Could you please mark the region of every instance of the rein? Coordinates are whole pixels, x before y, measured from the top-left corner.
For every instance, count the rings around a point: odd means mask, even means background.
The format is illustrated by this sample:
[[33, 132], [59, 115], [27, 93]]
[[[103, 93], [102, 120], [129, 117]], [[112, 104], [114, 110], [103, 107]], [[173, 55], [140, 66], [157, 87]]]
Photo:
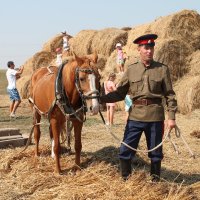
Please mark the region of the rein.
[[[144, 150], [136, 149], [127, 144], [119, 139], [111, 130], [107, 125], [106, 126], [105, 120], [101, 112], [102, 111], [99, 111], [101, 118], [105, 126], [107, 131], [113, 136], [115, 140], [119, 142], [130, 149], [136, 152], [147, 153], [154, 151], [159, 148], [159, 147], [163, 145], [163, 144], [168, 138], [170, 142], [171, 142], [174, 149], [177, 154], [180, 154], [180, 152], [179, 152], [177, 147], [173, 141], [172, 142], [170, 134], [172, 130], [173, 129], [166, 130], [168, 131], [164, 134], [165, 136], [161, 143], [159, 144], [155, 147], [149, 150]], [[181, 138], [183, 142], [188, 150], [192, 158], [193, 157], [195, 160], [195, 155], [192, 151], [181, 132], [177, 125], [176, 125], [174, 129], [175, 129], [175, 134], [177, 138]]]

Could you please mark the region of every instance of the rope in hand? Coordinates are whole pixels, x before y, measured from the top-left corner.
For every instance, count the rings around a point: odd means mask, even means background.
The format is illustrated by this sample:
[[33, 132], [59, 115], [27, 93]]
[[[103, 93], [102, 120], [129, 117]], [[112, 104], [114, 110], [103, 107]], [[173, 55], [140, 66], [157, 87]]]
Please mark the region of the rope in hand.
[[[171, 133], [172, 129], [168, 129], [164, 135], [165, 135], [165, 136], [161, 143], [156, 146], [153, 148], [149, 150], [144, 150], [136, 149], [127, 144], [119, 139], [111, 130], [107, 124], [106, 126], [105, 119], [104, 120], [103, 116], [101, 112], [99, 112], [103, 122], [107, 130], [115, 139], [116, 140], [120, 143], [132, 150], [138, 152], [144, 153], [148, 153], [154, 151], [159, 148], [159, 147], [163, 145], [164, 141], [165, 142], [168, 138], [169, 140], [172, 144], [172, 146], [173, 146], [176, 153], [178, 154], [181, 152], [179, 152], [177, 147], [173, 141], [172, 141], [170, 133]], [[177, 125], [173, 128], [175, 129], [175, 134], [177, 138], [181, 138], [186, 147], [193, 158], [195, 159], [195, 155], [192, 151], [185, 139]]]

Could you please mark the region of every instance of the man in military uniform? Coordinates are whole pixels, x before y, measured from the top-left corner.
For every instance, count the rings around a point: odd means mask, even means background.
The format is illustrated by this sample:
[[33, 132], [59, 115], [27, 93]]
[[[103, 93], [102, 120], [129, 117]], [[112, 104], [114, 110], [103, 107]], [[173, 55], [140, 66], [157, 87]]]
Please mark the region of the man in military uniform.
[[[133, 104], [129, 112], [129, 118], [127, 122], [124, 134], [123, 142], [137, 149], [142, 132], [144, 131], [146, 138], [148, 149], [152, 149], [162, 142], [162, 138], [164, 130], [164, 124], [165, 116], [164, 107], [162, 103], [162, 99], [165, 98], [167, 107], [168, 115], [167, 125], [169, 129], [175, 128], [175, 113], [177, 108], [177, 104], [171, 82], [169, 70], [167, 66], [153, 60], [155, 41], [158, 36], [154, 34], [147, 34], [135, 39], [133, 42], [138, 45], [138, 51], [140, 55], [140, 60], [137, 62], [129, 66], [120, 81], [117, 90], [106, 95], [100, 97], [100, 102], [115, 102], [123, 100], [129, 91]], [[120, 160], [121, 174], [125, 181], [131, 173], [131, 161], [136, 152], [121, 144], [119, 156]], [[159, 181], [161, 166], [161, 160], [163, 159], [162, 146], [157, 149], [149, 153], [148, 156], [151, 160], [151, 175], [153, 181]]]

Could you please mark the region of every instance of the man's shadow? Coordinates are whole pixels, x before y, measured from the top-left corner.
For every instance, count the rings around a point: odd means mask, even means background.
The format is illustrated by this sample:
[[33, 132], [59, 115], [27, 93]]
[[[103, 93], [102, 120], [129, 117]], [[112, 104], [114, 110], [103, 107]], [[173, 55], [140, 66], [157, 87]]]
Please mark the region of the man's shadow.
[[[84, 156], [91, 156], [86, 161], [81, 164], [84, 168], [89, 166], [92, 162], [96, 161], [103, 162], [110, 164], [117, 167], [119, 173], [119, 157], [118, 159], [119, 148], [117, 148], [113, 146], [109, 146], [101, 149], [95, 152], [82, 152], [83, 157]], [[182, 182], [187, 185], [190, 185], [199, 181], [200, 181], [200, 174], [196, 173], [192, 174], [185, 174], [175, 170], [169, 169], [162, 167], [161, 170], [161, 179], [163, 179], [167, 181], [168, 182], [178, 183], [182, 183]], [[140, 157], [137, 153], [135, 157], [132, 161], [132, 168], [137, 171], [141, 170], [145, 170], [148, 174], [150, 171], [150, 164]]]

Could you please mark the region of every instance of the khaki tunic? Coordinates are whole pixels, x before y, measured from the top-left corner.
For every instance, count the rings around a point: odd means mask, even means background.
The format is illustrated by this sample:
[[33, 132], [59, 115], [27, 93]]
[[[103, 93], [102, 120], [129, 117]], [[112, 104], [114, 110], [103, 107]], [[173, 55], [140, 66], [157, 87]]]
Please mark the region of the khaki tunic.
[[151, 62], [150, 66], [146, 67], [143, 63], [139, 61], [129, 66], [121, 79], [116, 91], [112, 92], [107, 95], [100, 97], [100, 101], [107, 103], [120, 101], [124, 99], [128, 91], [133, 102], [136, 100], [145, 99], [149, 99], [156, 103], [148, 105], [135, 105], [133, 104], [129, 112], [129, 119], [132, 120], [148, 122], [163, 121], [165, 118], [164, 110], [163, 99], [165, 99], [168, 113], [168, 119], [175, 120], [175, 113], [177, 109], [177, 103], [174, 90], [173, 92], [172, 84], [168, 67], [161, 63], [153, 61]]

